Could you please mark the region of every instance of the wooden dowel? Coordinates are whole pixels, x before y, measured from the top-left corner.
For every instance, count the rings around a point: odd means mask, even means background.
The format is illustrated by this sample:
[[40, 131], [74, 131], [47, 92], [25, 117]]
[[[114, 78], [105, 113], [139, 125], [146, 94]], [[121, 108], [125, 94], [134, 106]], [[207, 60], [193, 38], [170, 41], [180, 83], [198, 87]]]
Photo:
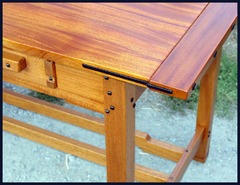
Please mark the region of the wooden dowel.
[[203, 137], [204, 127], [198, 126], [194, 135], [186, 149], [184, 153], [179, 161], [171, 174], [168, 179], [168, 182], [176, 182], [180, 181], [182, 177], [188, 166], [197, 152], [198, 150]]
[[[3, 130], [28, 139], [48, 146], [73, 155], [77, 156], [104, 166], [106, 165], [106, 159], [105, 150], [70, 138], [63, 136], [41, 128], [36, 127], [8, 117], [4, 116], [3, 119]], [[136, 164], [135, 169], [136, 181], [162, 182], [168, 180], [168, 175], [164, 173], [153, 170]]]
[[[105, 134], [104, 127], [103, 119], [93, 117], [73, 110], [70, 110], [66, 108], [32, 97], [20, 94], [7, 89], [3, 89], [3, 100], [7, 103], [25, 109], [35, 112], [69, 123], [101, 134]], [[175, 162], [179, 161], [183, 153], [184, 148], [171, 144], [151, 138], [150, 135], [144, 132], [136, 130], [135, 135], [135, 141], [136, 145], [146, 152], [171, 160]]]

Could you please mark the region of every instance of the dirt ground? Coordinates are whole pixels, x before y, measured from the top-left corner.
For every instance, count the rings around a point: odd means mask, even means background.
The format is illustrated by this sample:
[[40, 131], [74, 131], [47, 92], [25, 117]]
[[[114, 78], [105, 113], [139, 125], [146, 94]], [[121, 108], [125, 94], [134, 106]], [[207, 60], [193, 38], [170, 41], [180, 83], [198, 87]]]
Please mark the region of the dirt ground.
[[[3, 182], [106, 182], [106, 168], [96, 164], [33, 142], [5, 132], [3, 132]], [[231, 120], [215, 117], [213, 121], [212, 138], [209, 156], [207, 160], [204, 164], [192, 160], [181, 182], [237, 182], [237, 110]], [[188, 144], [194, 132], [196, 116], [196, 111], [188, 110], [185, 115], [180, 114], [172, 114], [172, 111], [167, 108], [162, 106], [162, 101], [159, 97], [159, 94], [147, 90], [142, 96], [137, 103], [136, 110], [136, 126], [138, 130], [146, 131], [154, 138], [169, 142], [184, 147]], [[105, 149], [105, 141], [103, 136], [50, 118], [3, 103], [3, 115], [11, 117], [55, 132]], [[172, 162], [144, 152], [140, 149], [136, 147], [136, 163], [167, 173], [171, 173], [176, 164]], [[4, 87], [26, 94], [29, 91], [4, 82]], [[63, 106], [76, 110], [82, 111], [97, 116], [101, 115], [77, 107], [69, 104]]]

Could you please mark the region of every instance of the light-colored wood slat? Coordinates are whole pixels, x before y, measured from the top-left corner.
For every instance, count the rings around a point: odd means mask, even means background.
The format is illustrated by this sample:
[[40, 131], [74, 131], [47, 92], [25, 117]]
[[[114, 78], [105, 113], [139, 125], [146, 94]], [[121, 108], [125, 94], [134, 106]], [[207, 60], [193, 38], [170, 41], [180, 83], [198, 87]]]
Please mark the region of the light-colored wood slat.
[[33, 126], [11, 118], [3, 116], [3, 130], [14, 134], [42, 144], [46, 145], [64, 152], [69, 153], [73, 155], [78, 156], [84, 159], [89, 160], [102, 165], [105, 165], [105, 152], [104, 150], [94, 146], [75, 140], [55, 133]]
[[204, 162], [207, 158], [209, 151], [209, 149], [211, 137], [212, 124], [214, 111], [215, 102], [217, 89], [218, 76], [220, 67], [222, 48], [219, 48], [218, 53], [215, 59], [202, 79], [200, 83], [200, 89], [199, 96], [198, 109], [197, 116], [196, 127], [201, 126], [205, 128], [203, 141], [200, 145], [199, 149], [194, 158], [196, 160], [200, 162]]
[[[12, 53], [19, 54], [28, 58], [31, 60], [38, 60], [42, 59], [54, 61], [54, 62], [57, 61], [57, 65], [63, 68], [65, 68], [62, 72], [71, 74], [73, 70], [74, 71], [79, 71], [80, 69], [80, 74], [85, 76], [84, 77], [85, 80], [86, 78], [87, 77], [96, 81], [100, 75], [102, 77], [104, 76], [102, 75], [106, 76], [119, 80], [133, 84], [138, 86], [143, 89], [147, 87], [144, 84], [140, 84], [133, 81], [128, 80], [118, 77], [105, 74], [101, 72], [96, 72], [89, 71], [89, 69], [84, 68], [83, 69], [82, 64], [86, 61], [78, 59], [77, 58], [67, 57], [63, 55], [54, 53], [53, 52], [40, 50], [39, 48], [36, 48], [16, 42], [13, 41], [5, 38], [3, 38], [3, 51], [11, 52]], [[98, 81], [97, 83], [93, 83], [98, 86], [101, 85]], [[85, 84], [85, 87], [91, 84], [92, 86], [92, 83], [87, 83], [89, 84]], [[25, 74], [25, 79], [31, 79], [26, 77], [29, 76]], [[68, 79], [66, 80], [71, 82], [71, 77], [69, 81]], [[79, 74], [74, 73], [79, 77]], [[97, 93], [99, 90], [95, 89]], [[136, 93], [140, 93], [142, 91], [140, 91]], [[83, 77], [80, 77], [81, 80]], [[65, 77], [66, 75], [63, 74]], [[28, 87], [29, 88], [32, 86]]]
[[[101, 134], [105, 134], [104, 123], [103, 119], [97, 118], [75, 111], [67, 109], [58, 105], [53, 104], [48, 102], [14, 92], [7, 89], [3, 89], [3, 101], [12, 105], [20, 107], [24, 109], [30, 110], [62, 121], [67, 122], [72, 124]], [[145, 151], [165, 158], [176, 162], [180, 159], [183, 153], [184, 148], [180, 147], [164, 142], [151, 138], [150, 135], [144, 132], [136, 130], [135, 133], [135, 144], [139, 147]]]
[[182, 177], [188, 166], [197, 152], [198, 150], [203, 137], [204, 127], [198, 126], [197, 125], [196, 131], [194, 135], [186, 149], [184, 153], [179, 161], [171, 174], [168, 179], [168, 182], [176, 182], [180, 181]]
[[[25, 47], [26, 52], [21, 52], [19, 51], [21, 47], [17, 48], [12, 47], [12, 45], [8, 45], [3, 47], [3, 52], [15, 56], [20, 56], [25, 58], [26, 63], [27, 67], [19, 73], [14, 72], [4, 68], [3, 73], [3, 80], [38, 91], [44, 92], [45, 93], [56, 97], [63, 98], [67, 101], [80, 105], [82, 107], [90, 109], [99, 112], [103, 111], [103, 85], [102, 81], [103, 79], [102, 75], [98, 75], [84, 69], [75, 69], [75, 67], [71, 67], [63, 65], [55, 64], [57, 65], [48, 65], [53, 67], [48, 69], [46, 60], [42, 59], [41, 55], [33, 56], [32, 51], [35, 55], [34, 49], [30, 48], [27, 50]], [[47, 82], [50, 76], [54, 77], [55, 82], [54, 87], [58, 86], [53, 90], [47, 86], [50, 84]], [[58, 60], [64, 60], [64, 57], [58, 57]], [[40, 53], [45, 56], [47, 54]]]
[[[58, 73], [58, 77], [60, 78], [59, 85], [65, 89], [69, 89], [69, 87], [74, 86], [72, 83], [79, 86], [84, 86], [84, 89], [87, 94], [90, 92], [92, 93], [91, 96], [97, 102], [102, 102], [103, 100], [102, 96], [99, 97], [99, 93], [102, 89], [102, 83], [100, 83], [103, 78], [103, 76], [107, 76], [115, 79], [133, 84], [139, 86], [137, 92], [140, 96], [146, 87], [144, 84], [137, 83], [129, 80], [118, 77], [105, 74], [101, 72], [94, 72], [82, 67], [84, 61], [74, 58], [68, 57], [48, 51], [43, 51], [33, 47], [23, 45], [9, 40], [3, 37], [3, 51], [8, 52], [12, 54], [18, 55], [26, 57], [27, 61], [30, 61], [34, 64], [31, 64], [27, 73], [25, 71], [24, 75], [17, 76], [26, 80], [30, 79], [37, 83], [43, 84], [46, 82], [42, 78], [43, 73], [39, 73], [42, 71], [41, 63], [40, 61], [44, 62], [43, 58], [46, 60], [57, 61]], [[76, 92], [86, 96], [82, 91], [78, 91], [79, 88], [70, 89], [72, 93]], [[30, 78], [33, 74], [36, 76], [40, 75], [40, 78]], [[35, 61], [37, 61], [37, 68], [33, 68], [33, 66], [36, 66]], [[8, 73], [7, 76], [12, 75], [12, 73]], [[71, 75], [75, 76], [75, 78], [69, 77]], [[93, 88], [95, 84], [94, 92], [91, 88]], [[88, 81], [92, 80], [91, 83]], [[67, 87], [64, 86], [67, 84]], [[37, 75], [34, 74], [37, 73]]]
[[[99, 148], [79, 141], [57, 134], [37, 127], [18, 121], [8, 117], [4, 116], [3, 119], [3, 130], [14, 134], [31, 140], [48, 146], [59, 150], [91, 161], [104, 166], [106, 165], [106, 159], [105, 150]], [[168, 175], [164, 173], [158, 172], [148, 168], [136, 164], [135, 171], [137, 181], [161, 182], [167, 180]]]
[[2, 66], [3, 68], [11, 71], [19, 72], [25, 69], [26, 67], [26, 60], [23, 56], [14, 54], [7, 52], [3, 51], [3, 55]]
[[[58, 54], [73, 58], [79, 59], [90, 65], [112, 71], [144, 80], [149, 80], [154, 72], [182, 37], [205, 7], [208, 3], [172, 3], [168, 4], [162, 3], [3, 3], [3, 38], [36, 48], [38, 48], [43, 51], [49, 51], [55, 54], [56, 59]], [[62, 61], [65, 65], [69, 65], [67, 61]], [[43, 55], [44, 58], [50, 55]], [[58, 60], [54, 61], [58, 64]]]
[[143, 151], [154, 154], [175, 162], [178, 162], [182, 156], [183, 152], [184, 152], [184, 148], [178, 146], [165, 142], [151, 138], [152, 137], [148, 134], [144, 132], [136, 130], [136, 140], [135, 138], [136, 145], [140, 147]]
[[[27, 67], [22, 71], [18, 73], [5, 69], [3, 71], [3, 80], [17, 85], [24, 86], [30, 89], [45, 93], [46, 94], [65, 99], [65, 100], [78, 105], [82, 107], [90, 109], [99, 112], [103, 112], [103, 82], [102, 84], [103, 77], [91, 72], [84, 69], [75, 69], [75, 67], [70, 67], [62, 65], [56, 64], [54, 68], [54, 78], [56, 82], [54, 85], [55, 89], [49, 88], [47, 83], [51, 72], [52, 74], [53, 70], [47, 70], [46, 65], [46, 60], [43, 60], [40, 55], [32, 56], [31, 53], [33, 49], [29, 48], [26, 52], [19, 52], [20, 48], [14, 48], [10, 45], [3, 47], [3, 51], [12, 55], [22, 56], [26, 59], [26, 63]], [[41, 53], [45, 56], [47, 54]], [[63, 57], [59, 57], [59, 59]]]
[[98, 118], [85, 114], [72, 110], [65, 108], [61, 106], [50, 103], [36, 98], [20, 94], [7, 89], [3, 89], [3, 101], [12, 105], [35, 112], [60, 120], [66, 122], [70, 123], [77, 126], [99, 133], [104, 134], [105, 132], [104, 130], [103, 119]]
[[[9, 71], [3, 70], [3, 80], [10, 83], [24, 87], [29, 89], [34, 90], [38, 92], [44, 93], [55, 97], [64, 99], [66, 101], [75, 105], [92, 110], [98, 112], [103, 113], [103, 102], [95, 101], [97, 99], [86, 99], [86, 97], [62, 90], [58, 88], [54, 89], [50, 88], [45, 85], [36, 83], [31, 81], [31, 79], [27, 80], [26, 79], [18, 78], [19, 77], [13, 75], [13, 73]], [[46, 82], [47, 81], [43, 82], [46, 83]]]
[[[136, 165], [135, 167], [136, 171], [135, 169], [135, 174], [136, 180], [140, 181], [141, 182], [166, 182], [169, 177], [169, 175], [162, 172], [160, 172], [153, 170], [149, 168], [144, 167], [140, 165]], [[151, 174], [151, 176], [148, 175]]]
[[104, 102], [103, 89], [103, 80], [104, 78], [100, 75], [95, 74], [90, 71], [82, 70], [71, 67], [66, 66], [64, 65], [60, 65], [56, 64], [57, 78], [57, 82], [58, 88], [64, 91], [80, 96], [86, 100], [85, 104], [89, 104], [93, 99], [96, 105], [99, 105], [97, 104], [103, 105], [103, 100]]
[[174, 91], [170, 96], [186, 99], [190, 96], [193, 87], [195, 83], [198, 83], [201, 78], [208, 68], [212, 62], [215, 51], [223, 44], [232, 30], [232, 26], [236, 23], [237, 15], [237, 3], [210, 3], [205, 9], [169, 55], [156, 71], [150, 80], [150, 84], [169, 89]]
[[[120, 81], [111, 78], [104, 80], [104, 103], [106, 111], [104, 115], [106, 148], [107, 170], [107, 182], [133, 182], [135, 178], [135, 172], [134, 174], [135, 166], [135, 110], [134, 101], [136, 93], [136, 86]], [[112, 106], [114, 108], [109, 108]]]
[[25, 58], [26, 66], [25, 70], [22, 71], [18, 73], [13, 72], [6, 69], [3, 69], [3, 77], [7, 76], [7, 77], [11, 78], [12, 77], [23, 81], [23, 80], [35, 83], [41, 85], [47, 86], [46, 81], [48, 76], [45, 73], [44, 60], [40, 58], [34, 56], [30, 56], [25, 53], [21, 53], [17, 51], [14, 51], [10, 49], [6, 49], [3, 45], [3, 51], [4, 53], [8, 53], [12, 55], [16, 55], [20, 57]]

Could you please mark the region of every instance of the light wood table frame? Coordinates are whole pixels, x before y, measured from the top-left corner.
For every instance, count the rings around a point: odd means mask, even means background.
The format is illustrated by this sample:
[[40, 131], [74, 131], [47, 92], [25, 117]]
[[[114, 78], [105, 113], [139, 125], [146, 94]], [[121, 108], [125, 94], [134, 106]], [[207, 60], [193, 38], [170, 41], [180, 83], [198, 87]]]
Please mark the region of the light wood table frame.
[[[106, 141], [106, 150], [57, 134], [5, 116], [3, 118], [3, 130], [71, 154], [107, 167], [107, 182], [130, 182], [135, 180], [149, 182], [179, 182], [192, 159], [205, 163], [209, 150], [213, 115], [222, 46], [236, 23], [237, 19], [236, 3], [232, 3], [160, 4], [106, 4], [101, 5], [93, 4], [64, 4], [4, 3], [3, 10], [3, 79], [8, 82], [61, 98], [76, 105], [104, 114], [104, 120], [58, 106], [41, 100], [4, 89], [3, 94], [3, 99], [6, 103], [26, 109], [105, 135]], [[135, 130], [135, 110], [136, 102], [146, 88], [178, 98], [187, 99], [200, 81], [200, 90], [195, 134], [186, 148], [181, 147], [154, 139], [144, 132]], [[150, 169], [135, 163], [135, 145], [147, 152], [177, 162], [176, 166], [171, 174], [167, 174]], [[131, 30], [137, 31], [131, 24], [126, 28], [122, 18], [126, 18], [135, 22], [135, 26], [142, 29], [134, 34], [141, 36], [142, 40], [138, 42], [131, 34]], [[137, 13], [130, 18], [123, 15], [121, 11]], [[151, 17], [152, 23], [144, 22], [140, 16]], [[102, 31], [96, 37], [92, 26]], [[163, 27], [156, 25], [156, 21], [160, 16]], [[171, 18], [170, 14], [179, 15], [181, 20]], [[154, 35], [155, 28], [160, 38], [148, 36], [150, 34]], [[99, 15], [106, 15], [106, 20], [100, 20]], [[51, 24], [45, 24], [49, 19], [55, 17]], [[72, 15], [79, 16], [84, 15], [80, 21]], [[70, 31], [68, 25], [77, 24]], [[116, 25], [123, 28], [119, 31], [115, 29]], [[142, 23], [145, 23], [150, 30], [146, 30]], [[145, 48], [150, 58], [145, 57]], [[155, 40], [159, 44], [163, 46], [155, 46]], [[60, 26], [58, 18], [63, 21]], [[96, 11], [95, 14], [90, 14], [92, 10]], [[110, 41], [117, 45], [110, 45]], [[159, 55], [155, 54], [159, 51]]]

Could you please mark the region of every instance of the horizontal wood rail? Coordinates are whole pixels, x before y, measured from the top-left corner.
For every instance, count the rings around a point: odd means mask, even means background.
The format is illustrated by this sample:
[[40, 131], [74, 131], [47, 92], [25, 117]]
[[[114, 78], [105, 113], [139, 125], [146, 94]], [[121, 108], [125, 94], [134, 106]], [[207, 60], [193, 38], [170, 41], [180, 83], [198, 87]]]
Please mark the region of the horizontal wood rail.
[[[203, 136], [204, 128], [200, 126], [197, 126], [196, 132], [186, 149], [164, 142], [158, 140], [152, 139], [150, 135], [144, 132], [136, 131], [135, 139], [136, 145], [143, 149], [145, 151], [165, 158], [178, 163], [170, 175], [150, 169], [140, 165], [135, 164], [135, 176], [137, 181], [148, 182], [175, 182], [180, 181], [185, 171], [190, 163], [193, 159], [200, 145]], [[102, 165], [106, 166], [106, 157], [105, 150], [58, 134], [52, 132], [44, 129], [21, 122], [4, 116], [3, 119], [3, 130], [51, 147], [96, 163]], [[29, 110], [75, 125], [101, 134], [105, 134], [104, 129], [104, 124], [103, 119], [98, 118], [59, 106], [39, 99], [14, 92], [7, 89], [3, 89], [3, 99], [5, 102], [21, 108]]]
[[[41, 128], [21, 122], [8, 117], [3, 116], [3, 130], [14, 134], [31, 140], [48, 146], [71, 154], [96, 163], [102, 165], [106, 166], [106, 159], [105, 150], [85, 143], [63, 136]], [[154, 182], [166, 182], [169, 176], [167, 174], [150, 169], [139, 165], [135, 165], [135, 176], [137, 181]]]
[[[12, 105], [35, 112], [72, 124], [101, 134], [105, 134], [104, 128], [104, 124], [103, 119], [98, 118], [88, 115], [53, 104], [39, 99], [24, 95], [11, 91], [7, 89], [3, 89], [3, 101]], [[179, 161], [184, 151], [184, 148], [177, 146], [161, 141], [151, 138], [149, 134], [140, 131], [136, 131], [135, 141], [137, 146], [146, 152], [166, 158], [175, 162]]]
[[148, 134], [144, 132], [136, 130], [136, 133], [135, 144], [143, 150], [143, 151], [156, 155], [172, 161], [177, 162], [179, 161], [184, 151], [184, 148], [178, 146], [165, 142], [151, 138], [152, 137]]
[[67, 122], [80, 127], [99, 133], [103, 134], [104, 132], [103, 119], [96, 118], [92, 116], [68, 109], [48, 102], [32, 97], [20, 94], [7, 89], [3, 88], [3, 101], [9, 104], [28, 110], [39, 113], [40, 114], [51, 117], [58, 120], [62, 120], [63, 122]]

